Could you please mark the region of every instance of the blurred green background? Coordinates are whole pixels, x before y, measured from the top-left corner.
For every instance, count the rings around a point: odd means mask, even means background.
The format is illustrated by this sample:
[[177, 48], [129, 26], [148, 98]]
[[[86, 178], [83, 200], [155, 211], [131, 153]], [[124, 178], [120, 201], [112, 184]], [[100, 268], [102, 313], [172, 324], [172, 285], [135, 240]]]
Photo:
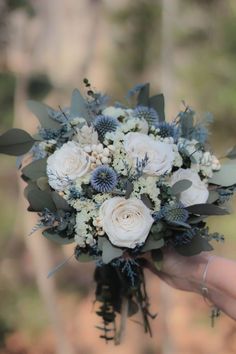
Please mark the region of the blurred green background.
[[[205, 112], [210, 112], [215, 116], [210, 141], [215, 152], [220, 156], [236, 142], [236, 1], [229, 0], [122, 0], [118, 2], [106, 0], [0, 0], [0, 134], [12, 126], [23, 127], [33, 132], [37, 125], [24, 105], [27, 98], [42, 100], [56, 107], [68, 103], [73, 87], [83, 88], [82, 81], [86, 76], [95, 88], [109, 94], [113, 101], [122, 101], [128, 90], [136, 84], [144, 82], [151, 82], [153, 93], [165, 92], [168, 120], [173, 119], [180, 109], [182, 99], [197, 111], [199, 117]], [[46, 276], [51, 267], [72, 254], [73, 250], [68, 246], [63, 249], [42, 241], [39, 235], [27, 236], [35, 222], [24, 210], [26, 206], [21, 198], [22, 192], [13, 158], [0, 156], [0, 231], [0, 354], [74, 353], [91, 354], [102, 353], [159, 354], [228, 354], [236, 352], [236, 324], [224, 316], [218, 321], [213, 331], [209, 324], [209, 310], [200, 297], [172, 290], [161, 284], [157, 278], [149, 275], [149, 287], [153, 310], [159, 312], [158, 318], [153, 322], [154, 338], [150, 339], [142, 336], [138, 325], [130, 322], [124, 345], [119, 348], [104, 345], [99, 339], [95, 327], [97, 320], [92, 308], [94, 286], [92, 276], [94, 266], [71, 261], [52, 279], [48, 280]], [[226, 240], [225, 245], [216, 245], [216, 253], [236, 259], [236, 234], [235, 203], [231, 203], [234, 214], [221, 219], [210, 218], [210, 228], [225, 234]]]

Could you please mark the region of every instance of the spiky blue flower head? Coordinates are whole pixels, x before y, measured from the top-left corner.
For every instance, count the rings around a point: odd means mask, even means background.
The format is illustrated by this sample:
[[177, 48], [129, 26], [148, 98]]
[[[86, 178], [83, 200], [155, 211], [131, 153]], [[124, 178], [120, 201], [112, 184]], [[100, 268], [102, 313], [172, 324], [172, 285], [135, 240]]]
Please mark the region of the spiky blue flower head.
[[157, 112], [152, 108], [151, 108], [144, 106], [137, 106], [134, 110], [134, 115], [140, 119], [145, 119], [148, 123], [149, 127], [158, 125], [159, 119]]
[[159, 122], [155, 127], [155, 128], [159, 129], [158, 135], [162, 137], [162, 138], [171, 137], [173, 138], [175, 142], [178, 140], [179, 136], [179, 131], [178, 127], [172, 124], [170, 124], [166, 122]]
[[155, 216], [155, 217], [157, 220], [164, 219], [169, 223], [184, 223], [187, 221], [189, 214], [188, 212], [181, 203], [175, 203], [168, 205], [168, 204], [161, 208], [160, 212], [156, 215]]
[[112, 191], [115, 187], [116, 186], [118, 181], [116, 172], [110, 167], [105, 165], [104, 165], [97, 167], [93, 172], [91, 177], [91, 181], [90, 181], [93, 188], [98, 192], [104, 193], [108, 193]]
[[100, 140], [103, 141], [104, 138], [106, 133], [109, 132], [114, 132], [117, 128], [119, 124], [117, 120], [117, 119], [114, 118], [109, 116], [102, 115], [98, 115], [95, 119], [94, 124], [95, 129], [97, 130], [98, 134]]

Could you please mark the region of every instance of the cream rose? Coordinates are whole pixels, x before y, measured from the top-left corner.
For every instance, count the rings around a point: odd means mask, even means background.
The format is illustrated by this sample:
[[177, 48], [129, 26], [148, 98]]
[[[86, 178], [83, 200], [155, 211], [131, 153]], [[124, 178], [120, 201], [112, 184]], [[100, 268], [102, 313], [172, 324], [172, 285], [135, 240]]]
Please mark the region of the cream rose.
[[112, 244], [120, 247], [135, 248], [136, 245], [144, 242], [148, 235], [151, 227], [154, 221], [151, 215], [151, 210], [147, 208], [143, 202], [140, 199], [134, 198], [125, 199], [124, 197], [115, 197], [105, 201], [102, 205], [100, 209], [100, 216], [101, 224], [103, 229], [106, 233], [109, 239]]
[[90, 159], [88, 154], [82, 150], [79, 144], [73, 141], [71, 141], [64, 144], [61, 148], [57, 150], [48, 158], [47, 163], [47, 173], [49, 181], [50, 186], [56, 190], [59, 191], [63, 190], [69, 183], [79, 177], [81, 177], [87, 173], [90, 167]]
[[200, 178], [198, 174], [194, 171], [190, 169], [180, 169], [173, 173], [173, 174], [171, 178], [171, 185], [173, 185], [177, 182], [184, 179], [190, 180], [192, 183], [191, 187], [184, 191], [180, 194], [180, 200], [184, 206], [189, 206], [191, 205], [204, 203], [208, 200], [209, 192], [207, 186]]
[[124, 143], [124, 147], [128, 155], [133, 161], [134, 167], [139, 159], [139, 161], [145, 158], [146, 154], [148, 158], [148, 162], [143, 171], [148, 175], [157, 176], [162, 175], [171, 171], [173, 163], [175, 156], [173, 145], [155, 140], [147, 135], [141, 133], [131, 132], [125, 136]]

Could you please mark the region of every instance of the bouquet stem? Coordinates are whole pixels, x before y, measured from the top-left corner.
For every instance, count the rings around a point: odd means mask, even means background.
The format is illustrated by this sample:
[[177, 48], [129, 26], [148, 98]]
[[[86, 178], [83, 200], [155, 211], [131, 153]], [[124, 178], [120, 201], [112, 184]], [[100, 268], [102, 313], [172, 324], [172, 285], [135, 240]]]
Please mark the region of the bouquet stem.
[[121, 314], [119, 330], [118, 331], [115, 340], [115, 344], [117, 345], [121, 344], [122, 340], [123, 340], [126, 328], [127, 319], [128, 315], [128, 299], [127, 297], [123, 297], [121, 309]]

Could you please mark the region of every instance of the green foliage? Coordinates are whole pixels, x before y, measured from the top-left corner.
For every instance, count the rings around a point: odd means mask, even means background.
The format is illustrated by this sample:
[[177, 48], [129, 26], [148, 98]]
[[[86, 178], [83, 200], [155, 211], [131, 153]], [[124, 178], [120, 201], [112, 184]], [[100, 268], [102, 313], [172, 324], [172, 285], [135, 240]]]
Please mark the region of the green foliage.
[[150, 97], [150, 85], [151, 84], [147, 83], [140, 90], [137, 99], [137, 104], [140, 106], [146, 106], [152, 108], [156, 111], [158, 115], [158, 119], [160, 122], [165, 121], [165, 106], [164, 95], [162, 94], [158, 94], [154, 96]]
[[70, 114], [71, 118], [81, 117], [85, 118], [88, 123], [92, 122], [91, 121], [90, 115], [89, 115], [86, 103], [79, 90], [77, 89], [75, 89], [72, 94], [71, 105], [70, 110]]
[[46, 170], [47, 162], [47, 158], [42, 159], [36, 160], [35, 160], [22, 169], [22, 174], [26, 177], [33, 181], [35, 181], [39, 179], [41, 177], [46, 177], [47, 175]]
[[107, 264], [108, 263], [114, 259], [120, 257], [123, 253], [122, 249], [119, 248], [114, 246], [105, 238], [103, 238], [102, 243], [102, 259], [103, 263]]
[[216, 215], [227, 215], [230, 213], [226, 210], [221, 208], [216, 205], [212, 204], [207, 204], [207, 203], [205, 204], [198, 204], [192, 205], [186, 208], [187, 211], [193, 214], [204, 215], [209, 215], [207, 216]]
[[182, 180], [181, 180], [177, 182], [171, 187], [171, 191], [172, 195], [177, 195], [190, 188], [192, 184], [192, 182], [188, 180], [184, 179]]
[[228, 187], [233, 185], [236, 184], [236, 165], [235, 161], [231, 161], [223, 163], [220, 170], [216, 172], [214, 172], [213, 176], [210, 180], [210, 183], [223, 186], [224, 187]]
[[49, 240], [57, 243], [62, 245], [69, 244], [74, 242], [74, 238], [70, 238], [65, 236], [62, 235], [64, 234], [58, 233], [57, 227], [53, 227], [53, 228], [48, 229], [42, 232], [43, 236], [44, 236]]
[[34, 189], [30, 191], [29, 192], [27, 198], [29, 202], [29, 211], [40, 212], [44, 210], [46, 208], [52, 212], [57, 210], [54, 202], [52, 198], [52, 194], [51, 193], [47, 191], [43, 191], [35, 189]]
[[204, 238], [198, 235], [197, 235], [193, 237], [191, 242], [187, 244], [175, 247], [176, 251], [180, 254], [187, 257], [196, 255], [202, 252], [203, 251], [211, 251], [214, 249], [213, 248], [208, 241]]
[[35, 142], [35, 140], [25, 131], [21, 129], [11, 129], [6, 132], [0, 136], [0, 153], [16, 156], [20, 156], [25, 154], [31, 149]]
[[51, 108], [46, 105], [42, 103], [31, 100], [30, 99], [27, 103], [28, 107], [34, 114], [38, 119], [41, 125], [41, 127], [49, 129], [58, 129], [60, 128], [60, 124], [54, 120], [49, 116], [49, 110], [52, 110], [52, 108]]

